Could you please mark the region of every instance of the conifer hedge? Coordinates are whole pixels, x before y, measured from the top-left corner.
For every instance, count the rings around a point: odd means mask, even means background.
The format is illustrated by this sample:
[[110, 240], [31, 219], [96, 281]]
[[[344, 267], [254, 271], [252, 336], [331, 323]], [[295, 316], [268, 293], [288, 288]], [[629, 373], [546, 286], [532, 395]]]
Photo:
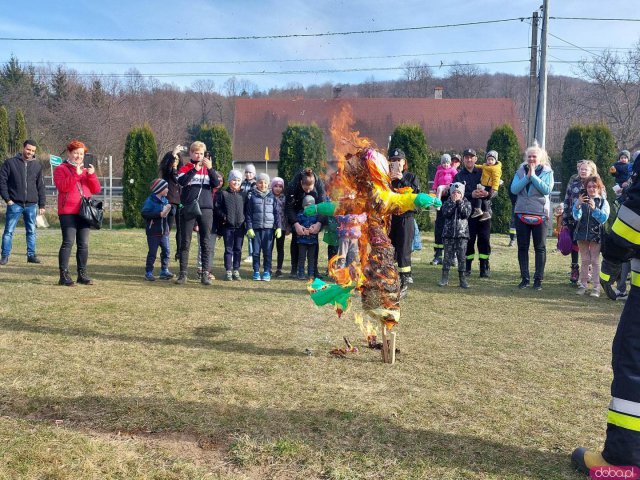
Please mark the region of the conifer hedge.
[[158, 158], [156, 141], [150, 125], [146, 124], [140, 127], [133, 128], [127, 136], [123, 158], [123, 175], [122, 179], [123, 191], [123, 218], [127, 227], [144, 227], [144, 221], [141, 215], [141, 209], [150, 192], [150, 183], [157, 177], [158, 167]]

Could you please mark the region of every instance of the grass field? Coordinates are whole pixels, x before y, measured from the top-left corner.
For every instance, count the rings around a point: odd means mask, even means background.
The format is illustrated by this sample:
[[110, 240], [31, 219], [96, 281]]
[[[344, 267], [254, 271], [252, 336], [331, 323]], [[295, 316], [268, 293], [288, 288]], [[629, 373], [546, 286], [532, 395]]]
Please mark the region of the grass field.
[[[492, 279], [480, 281], [475, 264], [470, 291], [435, 286], [441, 270], [431, 265], [431, 237], [425, 237], [425, 249], [414, 254], [414, 285], [403, 305], [401, 324], [397, 328], [400, 352], [396, 365], [382, 364], [379, 352], [367, 349], [351, 314], [339, 320], [330, 308], [314, 308], [302, 282], [276, 279], [269, 283], [251, 281], [246, 263], [243, 282], [215, 282], [208, 289], [193, 281], [184, 286], [143, 280], [146, 243], [142, 230], [92, 231], [89, 271], [97, 283], [93, 287], [56, 287], [59, 230], [39, 231], [38, 250], [43, 266], [26, 264], [24, 230], [17, 230], [10, 263], [0, 269], [0, 459], [1, 479], [577, 479], [568, 458], [575, 446], [600, 448], [604, 437], [610, 381], [610, 346], [622, 305], [603, 298], [578, 297], [567, 281], [568, 258], [549, 253], [543, 291], [517, 290], [516, 253], [502, 236], [493, 237]], [[332, 346], [341, 346], [344, 334], [360, 347], [360, 353], [341, 359], [327, 355]], [[214, 274], [221, 278], [221, 241], [216, 251]]]

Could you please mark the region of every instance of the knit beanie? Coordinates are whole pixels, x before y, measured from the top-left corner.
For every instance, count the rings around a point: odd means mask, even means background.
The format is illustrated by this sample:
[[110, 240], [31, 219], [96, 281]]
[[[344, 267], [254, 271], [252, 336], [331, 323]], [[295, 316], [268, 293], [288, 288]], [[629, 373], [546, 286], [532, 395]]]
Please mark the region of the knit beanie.
[[273, 186], [278, 186], [278, 185], [284, 188], [284, 180], [280, 177], [275, 177], [271, 180], [270, 187], [271, 188], [275, 187]]
[[445, 153], [445, 154], [442, 155], [440, 159], [440, 162], [442, 165], [451, 163], [451, 157], [450, 155]]
[[315, 199], [314, 197], [310, 195], [306, 195], [303, 199], [302, 203], [302, 207], [304, 208], [311, 205], [315, 205]]
[[498, 158], [498, 154], [497, 151], [493, 150], [491, 150], [485, 155], [485, 159], [489, 157], [491, 157], [495, 159], [497, 162]]
[[631, 160], [630, 152], [627, 150], [623, 150], [619, 152], [618, 159], [619, 161], [620, 157], [625, 156], [630, 160]]
[[234, 169], [230, 171], [228, 177], [228, 182], [230, 182], [234, 180], [242, 180], [242, 174], [239, 170], [235, 169]]
[[163, 179], [159, 178], [154, 180], [153, 180], [150, 185], [150, 189], [153, 194], [158, 194], [167, 188], [168, 188], [168, 182]]
[[255, 176], [256, 170], [256, 169], [254, 165], [252, 164], [247, 164], [245, 167], [245, 173], [248, 172], [250, 172], [254, 174]]
[[268, 185], [270, 182], [270, 178], [268, 174], [266, 173], [261, 173], [257, 175], [256, 181], [260, 181], [263, 180], [267, 182]]
[[459, 191], [464, 197], [465, 189], [465, 184], [460, 182], [453, 182], [455, 183], [451, 183], [449, 188], [450, 196], [455, 191]]

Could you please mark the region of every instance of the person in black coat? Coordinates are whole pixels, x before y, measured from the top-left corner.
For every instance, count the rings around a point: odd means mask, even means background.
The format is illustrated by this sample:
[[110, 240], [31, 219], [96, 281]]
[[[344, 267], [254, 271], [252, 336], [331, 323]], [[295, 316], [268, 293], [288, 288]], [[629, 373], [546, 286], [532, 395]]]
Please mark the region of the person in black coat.
[[[415, 231], [414, 220], [414, 211], [408, 211], [401, 215], [392, 215], [389, 236], [395, 249], [398, 272], [400, 276], [400, 298], [406, 295], [409, 284], [413, 283], [412, 275], [411, 262], [412, 243]], [[401, 149], [397, 148], [392, 150], [389, 158], [391, 185], [393, 190], [397, 192], [408, 188], [407, 193], [420, 193], [420, 188], [419, 181], [415, 175], [407, 171], [408, 166], [405, 153]]]
[[163, 157], [160, 164], [160, 170], [161, 178], [167, 182], [168, 188], [167, 200], [172, 207], [167, 217], [169, 230], [175, 230], [176, 249], [175, 260], [179, 259], [181, 235], [179, 214], [180, 216], [180, 201], [181, 187], [177, 180], [179, 170], [183, 164], [179, 154], [187, 149], [181, 145], [177, 145], [171, 152], [167, 152]]
[[[297, 237], [303, 233], [303, 227], [299, 224], [297, 215], [302, 209], [302, 203], [305, 196], [310, 195], [315, 199], [315, 203], [318, 204], [327, 200], [323, 182], [313, 171], [311, 168], [305, 168], [304, 170], [295, 175], [287, 187], [285, 205], [285, 212], [287, 220], [291, 226], [292, 238], [290, 250], [291, 258], [291, 267], [290, 278], [297, 278], [298, 252]], [[326, 222], [326, 217], [319, 216], [318, 221], [311, 228], [311, 234], [317, 234]], [[313, 271], [318, 272], [317, 259], [317, 255]]]

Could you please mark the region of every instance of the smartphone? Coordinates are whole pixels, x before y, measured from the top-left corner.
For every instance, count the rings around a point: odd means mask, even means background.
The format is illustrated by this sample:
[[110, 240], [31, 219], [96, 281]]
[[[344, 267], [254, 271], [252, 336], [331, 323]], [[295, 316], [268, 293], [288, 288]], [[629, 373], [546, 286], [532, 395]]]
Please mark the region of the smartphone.
[[84, 157], [84, 168], [89, 168], [90, 165], [93, 165], [95, 168], [95, 160], [94, 155], [86, 153]]
[[391, 176], [394, 176], [400, 173], [400, 162], [390, 162], [390, 172]]
[[584, 196], [588, 197], [588, 194], [586, 189], [584, 188], [580, 190], [579, 195], [579, 196], [584, 197]]

